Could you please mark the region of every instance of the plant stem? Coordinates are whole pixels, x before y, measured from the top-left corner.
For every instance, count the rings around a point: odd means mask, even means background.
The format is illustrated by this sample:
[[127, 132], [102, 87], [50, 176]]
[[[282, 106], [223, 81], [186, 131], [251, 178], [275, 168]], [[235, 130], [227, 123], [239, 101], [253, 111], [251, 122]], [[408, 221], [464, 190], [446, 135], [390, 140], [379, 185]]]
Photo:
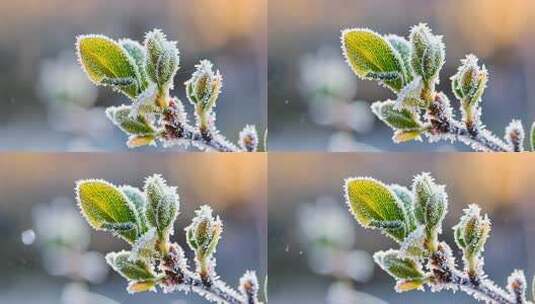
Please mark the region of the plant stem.
[[170, 247], [170, 254], [164, 258], [161, 265], [166, 277], [161, 280], [163, 285], [171, 291], [176, 290], [191, 290], [211, 302], [229, 304], [248, 304], [248, 299], [237, 291], [229, 287], [215, 276], [213, 280], [207, 281], [203, 280], [199, 275], [189, 270], [184, 262], [185, 258], [176, 245]]
[[207, 131], [204, 133], [190, 125], [182, 121], [179, 117], [177, 105], [174, 100], [170, 100], [169, 105], [164, 114], [164, 131], [161, 136], [168, 141], [168, 145], [173, 145], [172, 142], [176, 140], [185, 140], [202, 149], [209, 149], [221, 152], [240, 152], [241, 150], [235, 145], [230, 142], [223, 136], [217, 133]]
[[464, 124], [454, 119], [447, 113], [449, 106], [448, 102], [442, 99], [441, 94], [437, 94], [435, 102], [432, 103], [428, 109], [427, 116], [431, 126], [430, 133], [433, 135], [452, 137], [470, 146], [476, 151], [491, 152], [513, 152], [513, 149], [504, 142], [495, 136], [489, 131], [476, 125], [473, 129], [469, 130]]
[[430, 260], [430, 269], [433, 275], [430, 284], [442, 288], [448, 288], [459, 289], [472, 296], [477, 300], [492, 304], [518, 304], [523, 303], [513, 299], [506, 291], [499, 287], [492, 281], [481, 277], [472, 278], [463, 272], [455, 268], [455, 264], [451, 260], [452, 258], [447, 250], [444, 249], [445, 244], [441, 243], [436, 252], [431, 255]]

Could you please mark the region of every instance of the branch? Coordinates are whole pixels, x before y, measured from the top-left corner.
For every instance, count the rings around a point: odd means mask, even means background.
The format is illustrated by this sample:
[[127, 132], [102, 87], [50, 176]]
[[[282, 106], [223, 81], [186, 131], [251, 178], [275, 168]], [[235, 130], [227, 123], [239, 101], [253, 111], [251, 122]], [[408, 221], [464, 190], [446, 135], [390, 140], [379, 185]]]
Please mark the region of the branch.
[[449, 102], [443, 99], [445, 95], [441, 94], [437, 94], [435, 98], [435, 102], [431, 103], [426, 116], [431, 126], [429, 132], [438, 138], [454, 138], [470, 146], [477, 151], [492, 152], [514, 152], [509, 146], [486, 129], [480, 126], [476, 126], [470, 129], [465, 124], [454, 119], [451, 116], [448, 112]]
[[203, 297], [209, 301], [218, 303], [235, 304], [240, 304], [259, 303], [255, 297], [253, 302], [249, 302], [247, 296], [241, 294], [237, 291], [229, 287], [217, 277], [208, 280], [204, 280], [197, 274], [189, 270], [182, 250], [178, 245], [174, 244], [170, 249], [169, 255], [164, 258], [162, 268], [166, 276], [161, 280], [161, 284], [165, 286], [165, 292], [171, 292], [176, 290], [185, 291], [192, 291]]
[[491, 304], [516, 304], [525, 303], [520, 300], [514, 300], [504, 289], [500, 288], [492, 281], [481, 276], [470, 278], [470, 276], [455, 268], [450, 250], [445, 243], [438, 244], [438, 250], [430, 256], [430, 265], [432, 276], [429, 283], [435, 291], [444, 288], [457, 290], [458, 289], [479, 300]]
[[199, 148], [205, 150], [212, 150], [222, 152], [249, 152], [239, 148], [230, 142], [222, 135], [219, 132], [207, 131], [203, 133], [197, 128], [190, 125], [185, 121], [180, 118], [181, 114], [179, 109], [175, 100], [171, 100], [164, 114], [163, 120], [164, 130], [161, 136], [166, 140], [165, 146], [170, 147], [175, 145], [179, 145], [182, 143], [190, 143]]

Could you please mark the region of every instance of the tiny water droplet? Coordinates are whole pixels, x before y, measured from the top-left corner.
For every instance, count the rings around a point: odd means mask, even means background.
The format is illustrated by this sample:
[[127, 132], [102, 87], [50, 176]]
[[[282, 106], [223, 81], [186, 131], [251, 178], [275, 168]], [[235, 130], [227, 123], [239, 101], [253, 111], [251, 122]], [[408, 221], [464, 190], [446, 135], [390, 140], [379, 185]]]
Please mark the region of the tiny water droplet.
[[24, 245], [30, 245], [34, 243], [36, 237], [35, 232], [31, 229], [27, 230], [26, 230], [21, 233], [21, 239]]

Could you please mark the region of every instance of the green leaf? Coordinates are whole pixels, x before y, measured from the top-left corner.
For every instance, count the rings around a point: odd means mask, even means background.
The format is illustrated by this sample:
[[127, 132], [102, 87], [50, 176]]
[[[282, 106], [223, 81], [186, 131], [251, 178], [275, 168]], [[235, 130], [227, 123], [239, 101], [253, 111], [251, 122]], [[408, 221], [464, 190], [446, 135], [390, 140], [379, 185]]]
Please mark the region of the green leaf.
[[132, 260], [130, 252], [126, 251], [119, 252], [111, 252], [106, 255], [106, 260], [109, 265], [117, 272], [126, 279], [130, 280], [139, 281], [143, 281], [154, 280], [156, 277], [154, 273], [146, 263], [140, 260]]
[[172, 81], [179, 67], [179, 52], [174, 41], [168, 41], [164, 33], [160, 29], [155, 29], [152, 31], [147, 33], [144, 43], [147, 52], [147, 56], [145, 65], [147, 74], [152, 81], [157, 84], [159, 89], [162, 90], [172, 88]]
[[139, 190], [138, 188], [127, 185], [122, 186], [118, 188], [129, 200], [133, 204], [135, 208], [136, 214], [139, 220], [137, 224], [139, 233], [141, 235], [145, 233], [148, 230], [145, 216], [146, 204], [146, 199], [144, 193]]
[[131, 135], [126, 143], [128, 148], [136, 148], [144, 146], [148, 146], [153, 145], [151, 146], [156, 146], [156, 139], [155, 135]]
[[128, 134], [135, 135], [148, 135], [153, 134], [157, 131], [146, 118], [140, 115], [136, 115], [133, 111], [132, 106], [122, 105], [117, 107], [113, 106], [106, 109], [106, 114], [109, 119], [124, 132]]
[[390, 44], [399, 54], [401, 58], [404, 71], [404, 83], [408, 83], [411, 82], [414, 76], [410, 62], [411, 58], [411, 53], [412, 49], [411, 45], [409, 41], [402, 37], [397, 35], [390, 34], [385, 36], [386, 39]]
[[139, 73], [139, 77], [138, 81], [140, 90], [141, 91], [145, 90], [148, 85], [148, 77], [145, 69], [146, 51], [144, 47], [138, 42], [130, 39], [120, 39], [119, 43], [128, 53], [134, 61], [137, 69]]
[[422, 124], [419, 120], [417, 114], [405, 108], [397, 109], [395, 101], [389, 100], [385, 100], [387, 101], [373, 103], [371, 107], [372, 111], [378, 118], [384, 122], [393, 129], [410, 130], [418, 130], [422, 128]]
[[530, 134], [530, 145], [531, 151], [535, 151], [535, 122], [534, 122], [531, 127]]
[[393, 136], [392, 139], [395, 143], [399, 143], [406, 142], [414, 140], [421, 140], [421, 137], [423, 130], [398, 130], [396, 131], [395, 131]]
[[[350, 178], [346, 180], [345, 189], [346, 200], [356, 220], [365, 228], [372, 228], [380, 222], [400, 222], [405, 223], [406, 219], [402, 204], [397, 198], [394, 192], [381, 182], [370, 178]], [[402, 241], [406, 235], [406, 229], [392, 229], [384, 228], [384, 232], [398, 241]]]
[[139, 73], [136, 68], [134, 60], [122, 46], [113, 40], [105, 36], [99, 35], [82, 35], [78, 36], [76, 44], [78, 57], [81, 64], [89, 78], [97, 85], [109, 85], [120, 91], [131, 98], [135, 98], [139, 92], [137, 82], [133, 81], [122, 85], [112, 83], [117, 82], [124, 82], [125, 79], [139, 79]]
[[135, 211], [135, 207], [119, 189], [113, 185], [103, 180], [82, 180], [76, 183], [76, 198], [79, 206], [88, 223], [96, 230], [103, 230], [112, 231], [131, 243], [135, 241], [137, 237], [137, 229], [128, 229], [131, 225], [135, 226], [138, 221]]
[[389, 187], [395, 194], [398, 199], [402, 204], [405, 214], [406, 221], [406, 225], [409, 232], [413, 231], [417, 225], [416, 219], [414, 213], [414, 205], [412, 192], [408, 188], [395, 184], [389, 185]]
[[404, 68], [401, 56], [384, 37], [374, 32], [367, 29], [349, 29], [342, 32], [342, 46], [345, 58], [357, 76], [364, 79], [370, 79], [372, 75], [377, 75], [383, 73], [395, 73], [400, 75], [394, 79], [380, 81], [395, 92], [397, 92], [403, 87], [406, 81], [403, 76], [407, 74]]
[[432, 176], [428, 173], [422, 173], [414, 177], [412, 189], [414, 198], [414, 210], [417, 221], [421, 224], [425, 225], [427, 230], [440, 232], [441, 228], [442, 222], [447, 212], [447, 194], [443, 185], [437, 185]]
[[422, 270], [421, 265], [412, 259], [406, 258], [401, 257], [399, 251], [393, 249], [386, 251], [379, 251], [374, 254], [374, 259], [377, 264], [385, 271], [389, 274], [396, 279], [406, 279], [410, 280], [423, 279], [425, 275]]
[[166, 182], [160, 175], [156, 174], [147, 178], [144, 187], [144, 191], [147, 198], [146, 218], [150, 227], [155, 227], [160, 238], [165, 238], [172, 228], [179, 211], [179, 197], [176, 191], [176, 187], [167, 186]]
[[434, 35], [429, 27], [425, 23], [421, 23], [411, 28], [410, 41], [412, 47], [411, 58], [411, 66], [416, 75], [420, 75], [427, 85], [438, 83], [438, 75], [445, 61], [445, 47], [442, 41], [442, 36]]

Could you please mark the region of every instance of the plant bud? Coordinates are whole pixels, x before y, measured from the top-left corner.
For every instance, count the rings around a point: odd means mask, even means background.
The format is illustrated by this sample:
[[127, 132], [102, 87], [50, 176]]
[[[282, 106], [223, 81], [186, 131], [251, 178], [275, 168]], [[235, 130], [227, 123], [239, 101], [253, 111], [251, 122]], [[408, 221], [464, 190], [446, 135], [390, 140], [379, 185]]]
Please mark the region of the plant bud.
[[147, 51], [146, 63], [145, 65], [147, 74], [150, 80], [157, 84], [160, 92], [173, 88], [173, 79], [179, 67], [179, 52], [174, 41], [169, 41], [159, 28], [152, 31], [147, 33], [145, 39], [144, 44]]
[[451, 77], [452, 83], [452, 88], [455, 95], [463, 104], [463, 106], [473, 106], [479, 102], [487, 84], [488, 78], [488, 73], [485, 66], [479, 67], [478, 64], [478, 59], [475, 55], [469, 54], [465, 59], [461, 60], [462, 65], [458, 68], [458, 72], [453, 76]]
[[477, 205], [473, 204], [468, 206], [464, 211], [464, 215], [461, 217], [460, 221], [454, 228], [454, 235], [456, 243], [463, 251], [465, 259], [468, 261], [478, 258], [483, 250], [491, 229], [491, 224], [487, 215], [483, 216], [480, 215], [480, 209]]
[[516, 303], [526, 303], [526, 292], [527, 284], [524, 272], [521, 270], [515, 270], [508, 278], [507, 283], [507, 289], [514, 298]]
[[505, 139], [509, 146], [511, 146], [515, 152], [519, 152], [523, 151], [524, 140], [525, 136], [524, 129], [520, 120], [512, 120], [505, 130]]
[[185, 82], [187, 96], [192, 104], [205, 112], [209, 112], [214, 107], [221, 90], [223, 79], [218, 69], [214, 74], [213, 65], [209, 60], [201, 60], [199, 64], [196, 65], [196, 70], [188, 81]]
[[401, 257], [399, 251], [391, 249], [387, 251], [379, 251], [375, 253], [373, 257], [375, 262], [385, 271], [389, 274], [396, 279], [409, 280], [420, 280], [424, 279], [424, 275], [421, 264], [412, 259], [408, 258]]
[[247, 271], [240, 279], [239, 290], [247, 300], [247, 303], [253, 304], [257, 303], [258, 293], [259, 288], [258, 281], [255, 271]]
[[447, 211], [447, 195], [444, 189], [444, 186], [438, 185], [434, 182], [434, 180], [429, 173], [423, 173], [414, 177], [413, 188], [415, 217], [420, 224], [425, 225], [427, 231], [430, 232], [434, 231], [441, 232], [441, 224]]
[[217, 245], [220, 239], [223, 228], [223, 225], [219, 217], [213, 217], [211, 207], [207, 205], [203, 205], [199, 209], [195, 211], [196, 216], [193, 219], [191, 224], [186, 229], [187, 242], [192, 250], [195, 251], [196, 255], [199, 260], [204, 260], [211, 257], [215, 253]]
[[246, 125], [242, 131], [240, 131], [239, 136], [239, 144], [240, 148], [244, 151], [250, 152], [254, 152], [257, 151], [258, 145], [258, 136], [256, 128], [254, 125]]
[[120, 252], [111, 252], [106, 255], [106, 260], [109, 265], [117, 272], [122, 276], [128, 280], [139, 281], [146, 281], [155, 279], [155, 274], [146, 263], [140, 260], [132, 260], [130, 252], [126, 251], [122, 251]]
[[145, 214], [149, 227], [155, 227], [158, 233], [160, 240], [167, 241], [168, 235], [172, 233], [173, 224], [179, 212], [179, 197], [176, 191], [176, 187], [171, 187], [167, 185], [165, 180], [160, 175], [156, 174], [146, 179], [144, 187], [144, 191], [147, 199], [146, 214]]
[[445, 47], [442, 41], [442, 36], [434, 35], [426, 24], [420, 22], [420, 24], [412, 28], [409, 39], [412, 46], [411, 61], [411, 65], [414, 72], [422, 77], [423, 81], [429, 86], [433, 85], [438, 82], [438, 75], [445, 61]]

